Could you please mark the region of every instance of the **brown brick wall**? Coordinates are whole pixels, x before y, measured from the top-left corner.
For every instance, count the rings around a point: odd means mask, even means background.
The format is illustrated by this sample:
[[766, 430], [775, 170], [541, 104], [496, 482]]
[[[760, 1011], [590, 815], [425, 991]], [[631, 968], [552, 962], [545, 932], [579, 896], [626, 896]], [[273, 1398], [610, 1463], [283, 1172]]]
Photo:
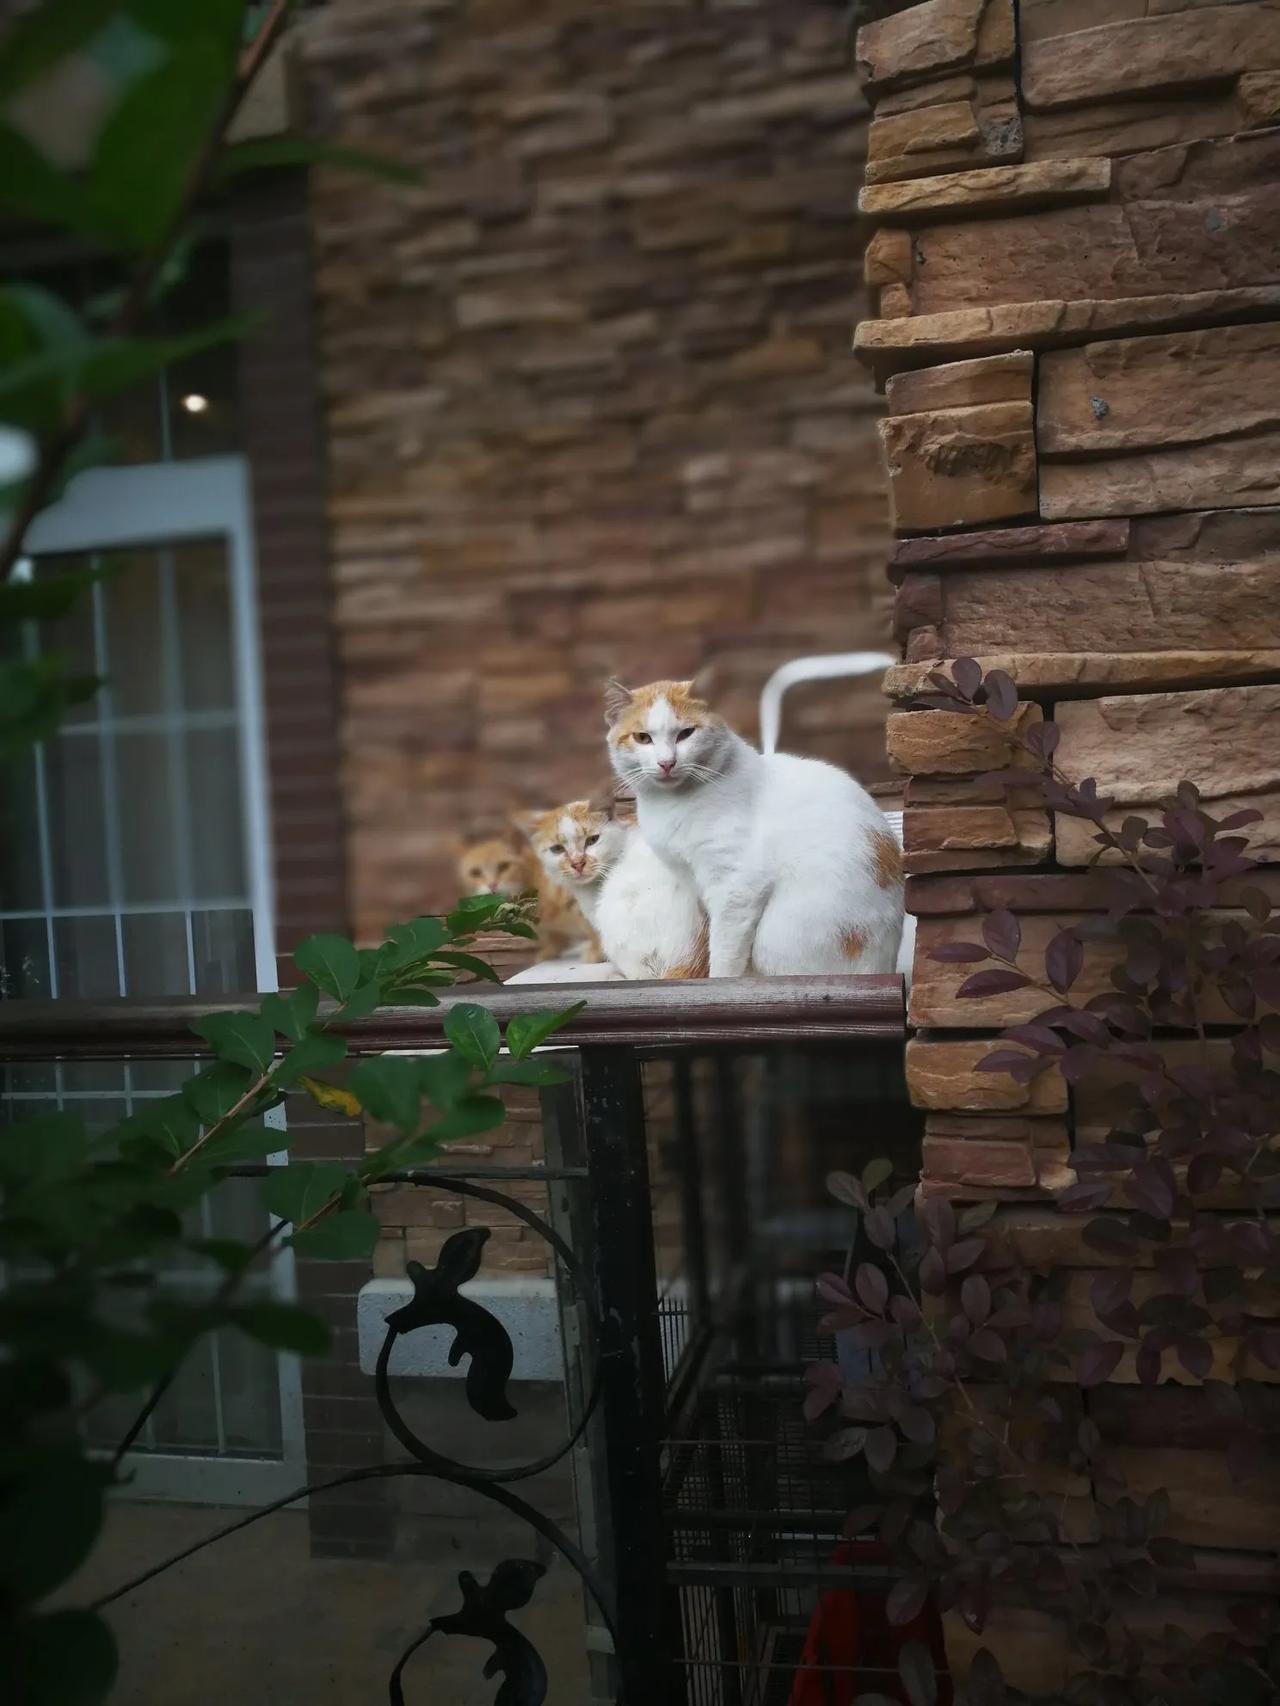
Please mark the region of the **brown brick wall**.
[[[312, 127], [394, 153], [421, 168], [422, 186], [404, 191], [330, 173], [314, 177], [312, 212], [331, 476], [330, 507], [343, 687], [342, 732], [352, 913], [361, 934], [452, 896], [451, 832], [497, 822], [510, 805], [549, 803], [594, 785], [601, 761], [598, 683], [612, 670], [635, 680], [714, 665], [719, 702], [748, 733], [764, 677], [789, 656], [886, 642], [884, 498], [874, 431], [875, 395], [847, 353], [860, 302], [860, 241], [851, 204], [864, 149], [864, 105], [846, 56], [842, 7], [754, 0], [728, 7], [564, 0], [531, 10], [522, 0], [334, 0], [305, 24], [301, 66]], [[875, 779], [883, 775], [882, 703], [875, 681], [797, 691], [787, 710], [791, 740]]]
[[325, 486], [324, 426], [317, 369], [312, 264], [305, 182], [297, 173], [259, 180], [235, 200], [231, 223], [232, 290], [236, 308], [259, 316], [238, 350], [243, 448], [251, 468], [277, 912], [277, 951], [284, 956], [313, 931], [346, 929], [348, 918], [342, 806], [338, 775], [338, 704]]

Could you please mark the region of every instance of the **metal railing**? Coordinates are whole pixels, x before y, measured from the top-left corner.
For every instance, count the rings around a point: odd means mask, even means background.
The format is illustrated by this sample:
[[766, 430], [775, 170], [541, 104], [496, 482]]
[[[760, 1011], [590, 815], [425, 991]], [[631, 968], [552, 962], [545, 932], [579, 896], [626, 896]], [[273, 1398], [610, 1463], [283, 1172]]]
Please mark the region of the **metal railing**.
[[[426, 1440], [389, 1371], [396, 1342], [415, 1332], [472, 1329], [467, 1400], [500, 1413], [511, 1340], [482, 1303], [458, 1297], [459, 1277], [474, 1271], [487, 1230], [475, 1226], [449, 1237], [434, 1269], [412, 1265], [413, 1295], [389, 1318], [374, 1377], [381, 1419], [406, 1456], [357, 1468], [301, 1492], [399, 1476], [430, 1477], [492, 1501], [522, 1520], [578, 1573], [597, 1609], [586, 1614], [598, 1702], [753, 1705], [790, 1700], [792, 1676], [820, 1672], [842, 1700], [853, 1680], [847, 1664], [813, 1660], [813, 1621], [834, 1592], [883, 1591], [883, 1569], [873, 1561], [856, 1566], [839, 1550], [844, 1468], [821, 1463], [798, 1422], [803, 1362], [819, 1352], [811, 1280], [843, 1238], [822, 1193], [825, 1172], [897, 1148], [904, 1177], [918, 1166], [918, 1135], [900, 1079], [905, 1006], [900, 978], [879, 976], [575, 986], [587, 1005], [554, 1039], [559, 1056], [574, 1065], [572, 1082], [543, 1092], [544, 1163], [511, 1167], [461, 1156], [393, 1177], [515, 1214], [554, 1253], [565, 1363], [566, 1429], [554, 1446], [521, 1465], [460, 1462]], [[239, 1001], [0, 1003], [0, 1066], [55, 1061], [199, 1059], [210, 1051], [188, 1028], [193, 1017]], [[389, 1684], [393, 1703], [412, 1691], [411, 1652], [431, 1634], [485, 1634], [535, 1692], [540, 1657], [525, 1653], [504, 1613], [534, 1592], [541, 1569], [506, 1558], [482, 1587], [466, 1575], [460, 1611], [434, 1620], [402, 1657]], [[484, 1004], [497, 1019], [565, 1003], [564, 986], [523, 984], [514, 990], [470, 986], [444, 996], [438, 1008], [391, 1009], [341, 1027], [352, 1057], [442, 1047], [446, 1014], [457, 1000]], [[577, 1539], [515, 1488], [558, 1464], [571, 1464], [579, 1496]], [[658, 1071], [670, 1092], [671, 1128], [660, 1146], [646, 1123], [646, 1078]], [[545, 1214], [501, 1187], [532, 1179], [549, 1187]], [[678, 1232], [660, 1234], [655, 1210], [660, 1170]]]

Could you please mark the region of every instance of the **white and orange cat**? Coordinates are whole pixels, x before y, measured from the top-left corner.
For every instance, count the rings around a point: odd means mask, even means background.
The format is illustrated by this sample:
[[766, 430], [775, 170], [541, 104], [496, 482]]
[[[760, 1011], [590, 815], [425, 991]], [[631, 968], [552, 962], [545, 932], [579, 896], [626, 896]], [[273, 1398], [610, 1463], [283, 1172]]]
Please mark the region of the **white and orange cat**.
[[517, 828], [470, 844], [459, 854], [458, 873], [465, 894], [493, 893], [513, 899], [530, 892], [537, 893], [536, 927], [538, 934], [538, 961], [543, 962], [572, 952], [585, 963], [598, 963], [601, 956], [595, 933], [568, 888], [550, 877]]
[[609, 803], [582, 800], [518, 819], [550, 880], [567, 883], [596, 931], [605, 960], [625, 979], [689, 979], [707, 976], [707, 923], [692, 883], [654, 852], [634, 822], [624, 822]]
[[613, 681], [605, 692], [609, 755], [616, 774], [636, 796], [640, 829], [654, 850], [692, 882], [709, 920], [709, 972], [712, 977], [894, 971], [903, 923], [902, 858], [897, 838], [871, 796], [845, 772], [825, 762], [776, 753], [764, 755], [728, 727], [696, 693], [690, 681], [659, 681], [632, 691]]

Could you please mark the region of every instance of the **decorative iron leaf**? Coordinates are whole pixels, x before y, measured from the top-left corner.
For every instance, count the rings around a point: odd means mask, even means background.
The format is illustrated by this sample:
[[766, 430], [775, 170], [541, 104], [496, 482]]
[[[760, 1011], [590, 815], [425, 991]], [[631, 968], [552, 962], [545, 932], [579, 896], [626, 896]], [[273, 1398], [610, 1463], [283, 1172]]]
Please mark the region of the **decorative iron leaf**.
[[479, 1268], [483, 1247], [489, 1236], [489, 1228], [477, 1225], [450, 1235], [432, 1269], [412, 1260], [406, 1264], [406, 1273], [414, 1288], [412, 1300], [387, 1316], [387, 1327], [399, 1335], [438, 1324], [454, 1328], [455, 1337], [449, 1352], [449, 1364], [455, 1367], [464, 1355], [471, 1357], [465, 1383], [467, 1401], [475, 1412], [489, 1421], [511, 1420], [517, 1413], [508, 1400], [506, 1391], [514, 1360], [512, 1342], [504, 1326], [482, 1305], [459, 1294], [459, 1287], [473, 1277]]
[[[507, 1614], [528, 1604], [539, 1579], [546, 1573], [542, 1565], [529, 1560], [505, 1560], [495, 1568], [487, 1584], [482, 1587], [471, 1573], [463, 1570], [458, 1577], [463, 1601], [460, 1611], [433, 1617], [428, 1627], [433, 1632], [488, 1641], [494, 1649], [482, 1669], [486, 1678], [501, 1675], [504, 1679], [497, 1698], [505, 1706], [542, 1706], [547, 1697], [548, 1675], [540, 1654], [526, 1636], [507, 1621]], [[393, 1681], [398, 1686], [405, 1659], [401, 1660]]]

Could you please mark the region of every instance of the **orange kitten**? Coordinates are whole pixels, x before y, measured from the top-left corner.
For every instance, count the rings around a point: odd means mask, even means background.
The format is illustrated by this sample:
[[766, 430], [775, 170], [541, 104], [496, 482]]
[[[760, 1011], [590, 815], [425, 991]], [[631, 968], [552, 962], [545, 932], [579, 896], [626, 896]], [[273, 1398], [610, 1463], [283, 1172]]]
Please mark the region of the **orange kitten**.
[[512, 899], [532, 891], [537, 893], [538, 961], [554, 959], [587, 944], [579, 957], [588, 963], [597, 963], [601, 957], [593, 930], [568, 890], [551, 880], [521, 835], [514, 829], [506, 834], [486, 838], [464, 848], [459, 858], [458, 871], [465, 894], [496, 893]]
[[707, 924], [691, 885], [662, 861], [645, 840], [638, 826], [616, 815], [611, 800], [570, 802], [544, 813], [529, 813], [519, 820], [551, 880], [568, 883], [596, 931], [606, 960], [626, 979], [699, 978], [707, 975]]

